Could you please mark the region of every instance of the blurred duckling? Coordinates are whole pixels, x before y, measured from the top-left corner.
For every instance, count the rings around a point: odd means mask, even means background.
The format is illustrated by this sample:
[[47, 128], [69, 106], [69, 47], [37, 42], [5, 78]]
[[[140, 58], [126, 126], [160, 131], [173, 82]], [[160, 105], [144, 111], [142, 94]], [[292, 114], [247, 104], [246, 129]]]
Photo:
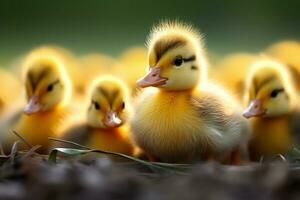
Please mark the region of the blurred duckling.
[[154, 28], [150, 36], [148, 44], [149, 58], [149, 66], [147, 74], [137, 82], [138, 86], [146, 89], [142, 90], [135, 102], [134, 113], [131, 122], [134, 140], [137, 145], [148, 154], [150, 159], [154, 161], [173, 162], [195, 162], [201, 160], [207, 160], [214, 159], [220, 161], [230, 160], [233, 163], [238, 163], [241, 152], [245, 153], [247, 138], [247, 123], [243, 118], [241, 114], [241, 109], [236, 100], [231, 97], [227, 92], [215, 85], [208, 83], [206, 79], [206, 60], [200, 34], [191, 26], [182, 23], [174, 22], [166, 22]]
[[10, 132], [14, 130], [24, 137], [33, 145], [42, 145], [40, 152], [45, 153], [49, 146], [48, 137], [53, 137], [58, 136], [71, 119], [72, 110], [69, 106], [69, 102], [71, 95], [71, 83], [62, 63], [54, 57], [46, 55], [36, 57], [36, 54], [29, 54], [25, 59], [23, 68], [24, 70], [24, 83], [26, 91], [27, 103], [22, 113], [15, 116], [11, 119], [8, 119], [9, 124], [6, 128], [7, 132], [3, 143], [6, 148], [4, 149], [10, 149], [12, 143], [19, 139], [15, 135]]
[[22, 86], [21, 82], [17, 79], [17, 76], [4, 69], [3, 70], [0, 66], [0, 79], [3, 84], [0, 85], [0, 116], [2, 117], [6, 112], [10, 112], [17, 105], [21, 105], [22, 101]]
[[140, 66], [146, 66], [147, 64], [147, 49], [143, 47], [132, 47], [123, 53], [119, 59], [119, 61], [121, 64], [119, 68], [117, 70], [117, 75], [123, 79], [131, 89], [133, 91], [133, 95], [136, 94], [136, 81], [146, 73], [146, 69]]
[[213, 79], [223, 85], [224, 87], [228, 89], [242, 102], [244, 93], [245, 81], [250, 64], [256, 59], [256, 56], [248, 53], [238, 53], [226, 57], [217, 64], [218, 67], [214, 68], [211, 73], [212, 79]]
[[252, 133], [252, 137], [249, 144], [250, 156], [253, 161], [257, 161], [261, 159], [268, 159], [273, 158], [277, 155], [286, 153], [291, 147], [294, 141], [293, 136], [292, 118], [297, 115], [297, 103], [298, 95], [295, 89], [293, 80], [289, 70], [282, 64], [274, 60], [264, 59], [256, 62], [252, 65], [246, 85], [245, 97], [245, 101], [247, 108], [242, 115], [247, 118], [251, 118]]
[[[57, 45], [53, 45], [49, 44], [51, 45], [45, 45], [39, 46], [31, 50], [30, 53], [31, 57], [41, 57], [45, 55], [50, 56], [58, 60], [63, 65], [65, 70], [68, 74], [68, 76], [72, 83], [72, 95], [76, 96], [77, 92], [77, 86], [80, 82], [80, 76], [81, 74], [78, 60], [72, 52], [65, 48]], [[24, 59], [22, 57], [19, 61], [14, 64], [15, 68], [17, 68], [17, 71], [21, 71], [20, 73], [24, 73], [23, 72], [20, 68], [19, 66], [23, 63]]]
[[109, 76], [105, 76], [95, 80], [91, 86], [91, 90], [89, 98], [89, 106], [87, 112], [87, 119], [85, 123], [76, 126], [68, 130], [64, 135], [64, 139], [78, 143], [89, 147], [95, 149], [105, 150], [115, 152], [123, 153], [129, 155], [133, 154], [133, 147], [129, 140], [128, 133], [128, 128], [126, 121], [130, 112], [130, 104], [128, 95], [128, 91], [124, 83], [118, 79]]
[[290, 65], [294, 66], [299, 69], [300, 69], [300, 56], [299, 58], [300, 52], [300, 42], [296, 41], [290, 41], [286, 40], [288, 41], [281, 41], [274, 44], [267, 48], [266, 53], [274, 57], [281, 62], [287, 64], [285, 65]]

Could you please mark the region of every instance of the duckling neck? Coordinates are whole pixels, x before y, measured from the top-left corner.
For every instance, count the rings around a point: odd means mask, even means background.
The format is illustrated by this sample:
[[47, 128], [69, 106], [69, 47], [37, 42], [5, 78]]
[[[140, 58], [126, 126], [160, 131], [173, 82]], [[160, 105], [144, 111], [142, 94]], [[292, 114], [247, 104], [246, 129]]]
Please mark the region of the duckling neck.
[[178, 94], [186, 95], [191, 94], [194, 90], [194, 88], [190, 89], [178, 90], [171, 90], [161, 89], [159, 90], [159, 94], [164, 95], [180, 95]]
[[118, 131], [120, 127], [112, 128], [106, 128], [94, 127], [94, 130], [98, 131], [96, 132], [107, 133], [114, 133], [118, 132]]
[[62, 104], [58, 104], [54, 106], [50, 108], [49, 108], [46, 110], [40, 112], [41, 115], [46, 115], [51, 113], [54, 112], [58, 111], [66, 107]]

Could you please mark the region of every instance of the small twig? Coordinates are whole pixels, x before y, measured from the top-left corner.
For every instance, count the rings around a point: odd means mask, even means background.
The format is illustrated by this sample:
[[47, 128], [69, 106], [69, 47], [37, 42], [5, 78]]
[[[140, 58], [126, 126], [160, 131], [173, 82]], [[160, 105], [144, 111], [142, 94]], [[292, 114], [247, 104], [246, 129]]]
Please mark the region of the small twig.
[[31, 149], [33, 146], [28, 140], [27, 141], [25, 137], [24, 137], [16, 131], [15, 130], [11, 131], [18, 137]]
[[75, 146], [83, 148], [87, 150], [92, 150], [92, 149], [86, 146], [81, 145], [74, 142], [61, 139], [49, 137], [48, 139], [53, 141], [67, 143], [65, 144], [70, 144]]
[[274, 159], [276, 159], [278, 156], [283, 162], [287, 162], [286, 158], [281, 154], [277, 154], [279, 155], [276, 155]]
[[35, 146], [34, 146], [28, 151], [26, 153], [23, 157], [23, 159], [27, 158], [28, 157], [34, 153], [37, 153], [35, 151], [41, 147], [41, 145], [37, 145]]
[[14, 163], [16, 155], [17, 155], [18, 151], [18, 146], [20, 142], [19, 140], [15, 142], [14, 143], [11, 149], [10, 156], [9, 156], [11, 160], [11, 163]]

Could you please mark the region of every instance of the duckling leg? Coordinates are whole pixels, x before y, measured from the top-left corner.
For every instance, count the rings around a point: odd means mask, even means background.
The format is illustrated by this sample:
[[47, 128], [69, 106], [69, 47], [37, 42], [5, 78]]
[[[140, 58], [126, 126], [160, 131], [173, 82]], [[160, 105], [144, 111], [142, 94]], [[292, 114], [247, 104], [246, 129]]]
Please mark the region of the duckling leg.
[[235, 165], [240, 165], [242, 164], [241, 157], [241, 153], [239, 148], [236, 148], [238, 149], [234, 149], [231, 153], [230, 158], [230, 164]]

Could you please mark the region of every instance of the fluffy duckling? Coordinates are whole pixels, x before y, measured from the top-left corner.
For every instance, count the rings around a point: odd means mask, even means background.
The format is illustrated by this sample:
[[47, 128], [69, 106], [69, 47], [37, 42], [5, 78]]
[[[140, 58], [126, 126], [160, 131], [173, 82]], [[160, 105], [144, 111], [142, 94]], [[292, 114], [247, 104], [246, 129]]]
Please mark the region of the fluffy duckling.
[[209, 159], [215, 159], [219, 161], [231, 160], [237, 163], [241, 148], [245, 150], [247, 138], [247, 123], [240, 113], [241, 109], [237, 103], [227, 92], [215, 85], [208, 84], [206, 80], [206, 62], [200, 34], [190, 26], [182, 23], [174, 22], [168, 22], [160, 25], [154, 28], [150, 36], [148, 44], [149, 58], [149, 66], [147, 74], [137, 82], [138, 86], [146, 89], [142, 90], [136, 100], [133, 116], [131, 122], [134, 140], [137, 145], [148, 154], [151, 160], [156, 160], [167, 162], [192, 162]]
[[31, 143], [34, 145], [42, 145], [41, 152], [45, 152], [49, 146], [48, 137], [60, 135], [60, 133], [72, 118], [70, 117], [72, 109], [68, 105], [71, 94], [71, 83], [63, 66], [55, 57], [45, 55], [43, 56], [39, 55], [37, 58], [35, 54], [31, 54], [25, 59], [23, 68], [24, 70], [24, 82], [26, 91], [27, 103], [23, 111], [23, 113], [8, 120], [10, 122], [6, 130], [9, 131], [5, 134], [4, 143], [6, 149], [10, 149], [12, 143], [18, 139], [11, 131], [14, 130], [23, 136]]
[[133, 147], [130, 142], [128, 136], [128, 128], [126, 124], [126, 121], [130, 112], [130, 106], [128, 98], [128, 91], [124, 83], [113, 77], [106, 76], [95, 80], [92, 85], [89, 100], [89, 106], [87, 112], [87, 121], [83, 124], [73, 127], [64, 134], [64, 138], [92, 148], [122, 153], [130, 155], [133, 153]]
[[17, 105], [15, 104], [21, 104], [22, 100], [21, 96], [22, 92], [22, 86], [21, 82], [17, 79], [15, 75], [3, 69], [0, 69], [0, 80], [1, 80], [3, 84], [1, 84], [0, 89], [0, 113], [1, 117], [5, 113], [11, 111], [11, 109]]
[[91, 80], [94, 80], [99, 74], [104, 75], [115, 75], [118, 67], [120, 69], [119, 64], [116, 60], [109, 56], [101, 54], [97, 54], [93, 53], [95, 54], [89, 54], [79, 58], [80, 68], [80, 78], [76, 81], [77, 87], [83, 97], [87, 97], [86, 96], [88, 92], [89, 85], [91, 84]]
[[146, 72], [146, 69], [145, 69], [140, 66], [146, 66], [147, 64], [147, 49], [143, 47], [133, 47], [124, 52], [119, 59], [119, 60], [121, 64], [117, 71], [118, 76], [122, 78], [132, 90], [134, 95], [136, 92], [136, 80], [143, 76]]
[[284, 65], [274, 60], [260, 60], [254, 63], [251, 69], [246, 85], [245, 102], [248, 107], [243, 113], [244, 117], [251, 118], [252, 133], [252, 137], [249, 144], [250, 155], [252, 160], [257, 161], [262, 158], [267, 159], [272, 158], [278, 154], [283, 154], [287, 152], [293, 143], [293, 134], [292, 119], [295, 115], [296, 111], [297, 97], [298, 96], [295, 89], [291, 74]]
[[224, 87], [228, 89], [242, 102], [244, 93], [245, 81], [250, 64], [255, 61], [256, 57], [257, 56], [247, 53], [238, 53], [226, 57], [217, 64], [218, 67], [213, 69], [211, 73], [213, 79], [217, 81], [224, 86]]

